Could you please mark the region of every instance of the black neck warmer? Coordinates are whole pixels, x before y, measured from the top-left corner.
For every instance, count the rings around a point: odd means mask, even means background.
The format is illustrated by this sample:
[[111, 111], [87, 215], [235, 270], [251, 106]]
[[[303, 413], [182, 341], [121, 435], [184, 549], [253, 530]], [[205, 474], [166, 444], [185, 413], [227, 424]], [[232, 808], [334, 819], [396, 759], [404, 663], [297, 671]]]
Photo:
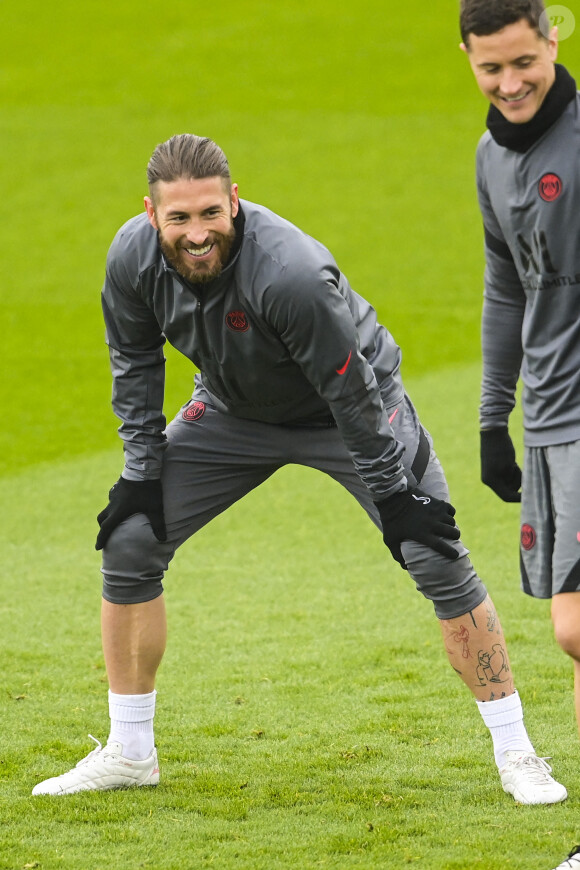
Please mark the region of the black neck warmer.
[[562, 65], [556, 63], [555, 67], [556, 75], [555, 80], [536, 115], [530, 121], [520, 124], [509, 122], [495, 106], [490, 106], [487, 118], [487, 126], [494, 140], [501, 146], [520, 153], [524, 153], [559, 119], [568, 104], [576, 95], [576, 82]]
[[228, 259], [228, 265], [234, 260], [241, 247], [244, 235], [245, 217], [241, 204], [240, 203], [237, 215], [233, 220], [235, 232], [235, 237]]

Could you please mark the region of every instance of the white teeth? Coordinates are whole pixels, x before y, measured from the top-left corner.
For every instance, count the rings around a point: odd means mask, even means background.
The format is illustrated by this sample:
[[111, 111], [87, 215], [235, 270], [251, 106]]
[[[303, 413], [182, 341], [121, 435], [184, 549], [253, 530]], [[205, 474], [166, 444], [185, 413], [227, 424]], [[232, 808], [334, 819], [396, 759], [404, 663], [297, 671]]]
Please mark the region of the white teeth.
[[516, 97], [511, 98], [503, 97], [502, 99], [506, 102], [512, 103], [513, 102], [518, 102], [524, 99], [527, 95], [527, 93]]
[[208, 244], [202, 248], [185, 248], [190, 255], [199, 257], [203, 256], [209, 252], [212, 248], [212, 244]]

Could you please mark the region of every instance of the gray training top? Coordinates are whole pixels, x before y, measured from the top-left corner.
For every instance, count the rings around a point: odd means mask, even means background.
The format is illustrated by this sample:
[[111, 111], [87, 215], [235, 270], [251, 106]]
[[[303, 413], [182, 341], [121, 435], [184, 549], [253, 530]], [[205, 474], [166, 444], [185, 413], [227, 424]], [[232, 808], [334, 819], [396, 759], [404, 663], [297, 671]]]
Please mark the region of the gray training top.
[[109, 251], [102, 297], [113, 378], [113, 409], [120, 420], [125, 452], [124, 477], [135, 480], [159, 477], [165, 443], [163, 344], [166, 339], [199, 368], [195, 398], [205, 398], [225, 413], [274, 424], [327, 424], [335, 421], [360, 477], [375, 497], [384, 497], [407, 487], [401, 463], [402, 447], [395, 439], [385, 410], [402, 400], [404, 392], [399, 373], [401, 351], [388, 331], [378, 323], [373, 307], [353, 291], [328, 249], [268, 209], [243, 200], [235, 221], [237, 240], [232, 259], [217, 279], [205, 285], [190, 284], [169, 265], [159, 247], [157, 234], [144, 213], [128, 221], [118, 232]]
[[485, 254], [486, 262], [482, 333], [484, 369], [480, 413], [481, 428], [505, 427], [515, 403], [515, 389], [522, 368], [525, 445], [535, 447], [571, 442], [580, 438], [580, 95], [578, 91], [556, 122], [523, 154], [499, 145], [487, 131], [479, 142], [477, 154], [477, 186], [486, 235]]

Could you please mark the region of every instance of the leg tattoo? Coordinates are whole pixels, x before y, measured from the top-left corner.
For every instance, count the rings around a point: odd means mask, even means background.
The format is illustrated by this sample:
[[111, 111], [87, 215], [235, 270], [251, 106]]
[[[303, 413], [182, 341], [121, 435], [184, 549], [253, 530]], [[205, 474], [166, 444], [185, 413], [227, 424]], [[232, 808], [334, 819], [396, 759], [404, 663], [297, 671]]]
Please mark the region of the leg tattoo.
[[494, 632], [499, 635], [501, 634], [501, 628], [499, 624], [499, 620], [494, 606], [489, 596], [485, 601], [487, 616], [487, 628], [489, 632]]
[[491, 652], [480, 650], [478, 654], [478, 665], [476, 673], [481, 686], [485, 686], [489, 683], [504, 683], [509, 679], [510, 669], [506, 654], [501, 644], [494, 644]]
[[[491, 599], [487, 597], [474, 611], [456, 618], [440, 621], [445, 648], [451, 665], [479, 701], [487, 701], [512, 694], [514, 688], [508, 654], [500, 622]], [[459, 655], [462, 661], [460, 670], [456, 665]], [[469, 625], [468, 618], [473, 625]]]
[[462, 624], [459, 629], [453, 632], [451, 636], [454, 642], [463, 646], [461, 652], [462, 658], [467, 659], [471, 657], [471, 653], [469, 647], [469, 639], [470, 637], [468, 629]]

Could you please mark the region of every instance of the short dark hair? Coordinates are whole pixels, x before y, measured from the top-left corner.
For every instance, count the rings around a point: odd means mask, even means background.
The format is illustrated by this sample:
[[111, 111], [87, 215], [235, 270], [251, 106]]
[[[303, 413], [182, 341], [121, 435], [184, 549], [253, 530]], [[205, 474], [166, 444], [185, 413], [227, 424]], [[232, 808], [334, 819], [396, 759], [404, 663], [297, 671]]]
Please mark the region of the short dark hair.
[[179, 134], [156, 146], [147, 166], [147, 175], [150, 191], [158, 181], [170, 182], [182, 178], [197, 179], [220, 176], [229, 190], [231, 183], [231, 177], [227, 159], [221, 148], [209, 138], [188, 134]]
[[541, 19], [545, 11], [544, 0], [460, 0], [460, 29], [463, 42], [469, 48], [469, 35], [484, 36], [493, 34], [507, 26], [522, 20], [526, 20], [532, 29], [536, 30], [538, 36], [546, 38], [547, 34], [541, 30]]

